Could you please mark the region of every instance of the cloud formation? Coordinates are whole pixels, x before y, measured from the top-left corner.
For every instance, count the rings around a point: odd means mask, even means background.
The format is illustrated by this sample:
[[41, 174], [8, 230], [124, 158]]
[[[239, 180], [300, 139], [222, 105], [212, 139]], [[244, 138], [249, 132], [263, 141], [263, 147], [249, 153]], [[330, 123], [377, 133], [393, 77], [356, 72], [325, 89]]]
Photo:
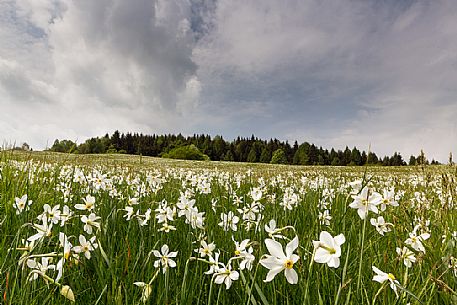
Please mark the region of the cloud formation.
[[457, 115], [457, 3], [451, 0], [425, 1], [344, 1], [204, 0], [107, 0], [53, 1], [7, 0], [0, 4], [0, 55], [0, 105], [4, 118], [0, 123], [3, 138], [8, 141], [28, 141], [33, 147], [42, 148], [57, 138], [84, 139], [116, 130], [150, 133], [200, 133], [221, 134], [228, 139], [241, 135], [314, 142], [325, 147], [356, 146], [383, 154], [399, 151], [406, 157], [423, 149], [432, 157], [444, 161], [457, 144], [457, 127], [454, 119]]

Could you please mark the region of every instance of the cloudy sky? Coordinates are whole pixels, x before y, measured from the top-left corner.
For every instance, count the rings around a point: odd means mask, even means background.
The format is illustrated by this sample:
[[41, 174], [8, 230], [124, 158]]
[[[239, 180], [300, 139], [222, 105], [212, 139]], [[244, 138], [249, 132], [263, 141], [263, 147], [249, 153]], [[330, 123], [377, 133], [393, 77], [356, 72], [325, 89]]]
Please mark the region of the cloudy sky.
[[326, 148], [351, 146], [372, 150], [382, 155], [400, 151], [406, 159], [423, 148], [428, 156], [446, 162], [450, 150], [457, 154], [457, 0], [416, 1], [404, 0], [88, 0], [0, 0], [0, 141], [21, 143], [27, 141], [34, 149], [43, 149], [57, 138], [82, 141], [116, 130], [149, 133], [220, 134], [230, 141], [238, 135], [312, 142]]

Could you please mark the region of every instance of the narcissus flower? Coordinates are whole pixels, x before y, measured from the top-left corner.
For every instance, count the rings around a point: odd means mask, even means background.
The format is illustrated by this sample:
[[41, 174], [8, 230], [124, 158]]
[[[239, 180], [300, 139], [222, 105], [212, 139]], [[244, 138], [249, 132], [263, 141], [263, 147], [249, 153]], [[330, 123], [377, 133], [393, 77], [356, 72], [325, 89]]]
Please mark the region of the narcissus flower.
[[399, 258], [403, 260], [405, 266], [409, 268], [413, 267], [412, 266], [412, 263], [416, 262], [416, 258], [414, 254], [409, 248], [405, 247], [401, 248], [398, 247], [397, 246], [396, 251], [399, 256]]
[[376, 274], [373, 278], [373, 280], [378, 282], [381, 283], [388, 281], [390, 286], [397, 296], [398, 298], [397, 287], [399, 285], [401, 285], [392, 273], [386, 273], [378, 269], [377, 267], [373, 266], [372, 265], [372, 269]]
[[88, 241], [86, 240], [85, 236], [81, 235], [79, 237], [80, 246], [78, 246], [74, 247], [74, 252], [77, 253], [83, 253], [87, 259], [91, 259], [91, 254], [90, 252], [95, 250], [98, 246], [97, 242], [96, 244], [95, 242], [96, 238], [95, 236], [91, 237]]
[[377, 214], [378, 210], [377, 205], [381, 204], [382, 197], [379, 193], [372, 191], [367, 187], [364, 187], [360, 194], [351, 196], [354, 200], [349, 206], [352, 208], [357, 209], [358, 214], [361, 219], [365, 219], [369, 211], [371, 211]]
[[171, 259], [177, 256], [177, 252], [169, 252], [169, 248], [168, 245], [164, 244], [161, 248], [161, 254], [159, 251], [155, 250], [152, 252], [156, 258], [160, 259], [154, 262], [154, 267], [157, 268], [161, 265], [162, 267], [162, 272], [164, 273], [166, 272], [168, 268], [172, 268], [176, 267], [176, 263], [175, 261]]
[[84, 227], [84, 231], [88, 234], [92, 234], [93, 229], [91, 228], [93, 227], [100, 228], [100, 223], [96, 221], [101, 219], [102, 218], [97, 216], [93, 213], [91, 213], [88, 217], [85, 215], [81, 216], [81, 221], [85, 224]]
[[238, 280], [240, 274], [236, 271], [232, 270], [230, 263], [226, 265], [228, 266], [223, 266], [218, 268], [215, 274], [214, 282], [217, 284], [222, 284], [223, 282], [226, 286], [226, 290], [230, 288], [232, 284], [232, 282]]
[[92, 195], [87, 195], [86, 198], [83, 198], [84, 204], [77, 204], [75, 205], [75, 209], [82, 210], [92, 211], [95, 207], [95, 197], [91, 196]]
[[382, 217], [384, 216], [379, 216], [377, 219], [373, 218], [370, 219], [370, 223], [375, 227], [379, 234], [384, 235], [384, 233], [390, 232], [392, 230], [391, 227], [394, 224], [390, 223], [386, 223], [384, 218]]
[[28, 200], [27, 202], [27, 195], [28, 194], [24, 195], [20, 198], [15, 197], [15, 203], [13, 203], [13, 207], [16, 209], [16, 214], [20, 214], [21, 213], [25, 210], [28, 210], [29, 206], [32, 204], [32, 200]]
[[286, 246], [286, 253], [283, 252], [282, 245], [278, 242], [272, 239], [266, 239], [265, 242], [267, 248], [271, 255], [265, 255], [265, 258], [260, 260], [260, 264], [270, 270], [267, 275], [265, 282], [269, 282], [273, 280], [276, 275], [284, 270], [287, 281], [291, 284], [297, 284], [298, 280], [298, 275], [293, 268], [294, 264], [299, 260], [299, 256], [293, 253], [297, 249], [299, 244], [298, 238], [297, 236], [289, 242]]
[[318, 263], [323, 263], [328, 265], [329, 267], [338, 268], [340, 264], [341, 249], [341, 245], [345, 242], [345, 238], [343, 234], [334, 237], [326, 231], [322, 231], [320, 234], [320, 241], [313, 241], [314, 249], [315, 247], [314, 261]]

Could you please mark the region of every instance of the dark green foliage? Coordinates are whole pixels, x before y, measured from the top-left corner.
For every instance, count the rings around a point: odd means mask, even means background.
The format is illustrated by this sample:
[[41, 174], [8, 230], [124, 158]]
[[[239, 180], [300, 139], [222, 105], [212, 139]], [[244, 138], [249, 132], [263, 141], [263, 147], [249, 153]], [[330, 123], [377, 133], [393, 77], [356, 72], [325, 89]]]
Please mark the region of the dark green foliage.
[[192, 145], [177, 147], [171, 150], [163, 155], [164, 158], [178, 159], [187, 160], [209, 160], [209, 157], [201, 152], [195, 145], [191, 144]]
[[284, 150], [280, 149], [277, 149], [273, 154], [272, 158], [270, 163], [273, 164], [287, 164], [287, 159]]
[[49, 149], [52, 151], [57, 152], [68, 153], [72, 153], [76, 151], [77, 147], [76, 143], [70, 140], [65, 140], [59, 141], [57, 138], [54, 142], [53, 146]]
[[[98, 153], [121, 153], [148, 156], [163, 156], [178, 148], [193, 145], [203, 154], [207, 156], [210, 160], [219, 161], [253, 162], [268, 163], [272, 160], [273, 153], [279, 149], [284, 152], [284, 164], [307, 165], [325, 165], [342, 166], [351, 165], [355, 166], [372, 165], [400, 166], [407, 164], [398, 152], [391, 157], [378, 158], [376, 153], [361, 151], [355, 147], [351, 150], [346, 146], [344, 150], [326, 149], [307, 142], [300, 144], [296, 141], [291, 146], [287, 141], [283, 142], [277, 139], [263, 140], [259, 139], [253, 135], [247, 138], [238, 137], [231, 142], [224, 140], [222, 136], [196, 135], [186, 137], [180, 134], [176, 135], [146, 135], [135, 133], [121, 133], [115, 130], [111, 137], [107, 134], [100, 138], [92, 138], [79, 145], [69, 140], [56, 141], [50, 150], [60, 152], [87, 154]], [[422, 163], [428, 163], [424, 156], [418, 156], [414, 161], [426, 160]]]

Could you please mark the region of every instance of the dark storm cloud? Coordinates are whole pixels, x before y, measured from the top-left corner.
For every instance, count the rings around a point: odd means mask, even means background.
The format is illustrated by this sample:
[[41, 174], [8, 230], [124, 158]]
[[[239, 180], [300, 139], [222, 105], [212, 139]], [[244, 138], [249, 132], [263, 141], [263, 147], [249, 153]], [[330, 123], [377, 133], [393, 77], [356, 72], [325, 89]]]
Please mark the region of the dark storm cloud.
[[[451, 0], [425, 1], [406, 1], [228, 0], [125, 1], [119, 0], [82, 1], [59, 0], [9, 0], [0, 3], [0, 105], [8, 116], [0, 125], [7, 139], [28, 140], [33, 146], [44, 147], [44, 138], [50, 141], [57, 137], [84, 139], [118, 129], [145, 132], [219, 133], [228, 138], [251, 135], [312, 142], [325, 147], [370, 146], [382, 155], [400, 151], [406, 155], [424, 149], [433, 157], [444, 160], [457, 143], [455, 117], [457, 113], [456, 99], [457, 67], [457, 3]], [[27, 117], [27, 128], [19, 123], [19, 117]], [[58, 115], [50, 116], [49, 107]], [[63, 120], [69, 112], [73, 116]]]

